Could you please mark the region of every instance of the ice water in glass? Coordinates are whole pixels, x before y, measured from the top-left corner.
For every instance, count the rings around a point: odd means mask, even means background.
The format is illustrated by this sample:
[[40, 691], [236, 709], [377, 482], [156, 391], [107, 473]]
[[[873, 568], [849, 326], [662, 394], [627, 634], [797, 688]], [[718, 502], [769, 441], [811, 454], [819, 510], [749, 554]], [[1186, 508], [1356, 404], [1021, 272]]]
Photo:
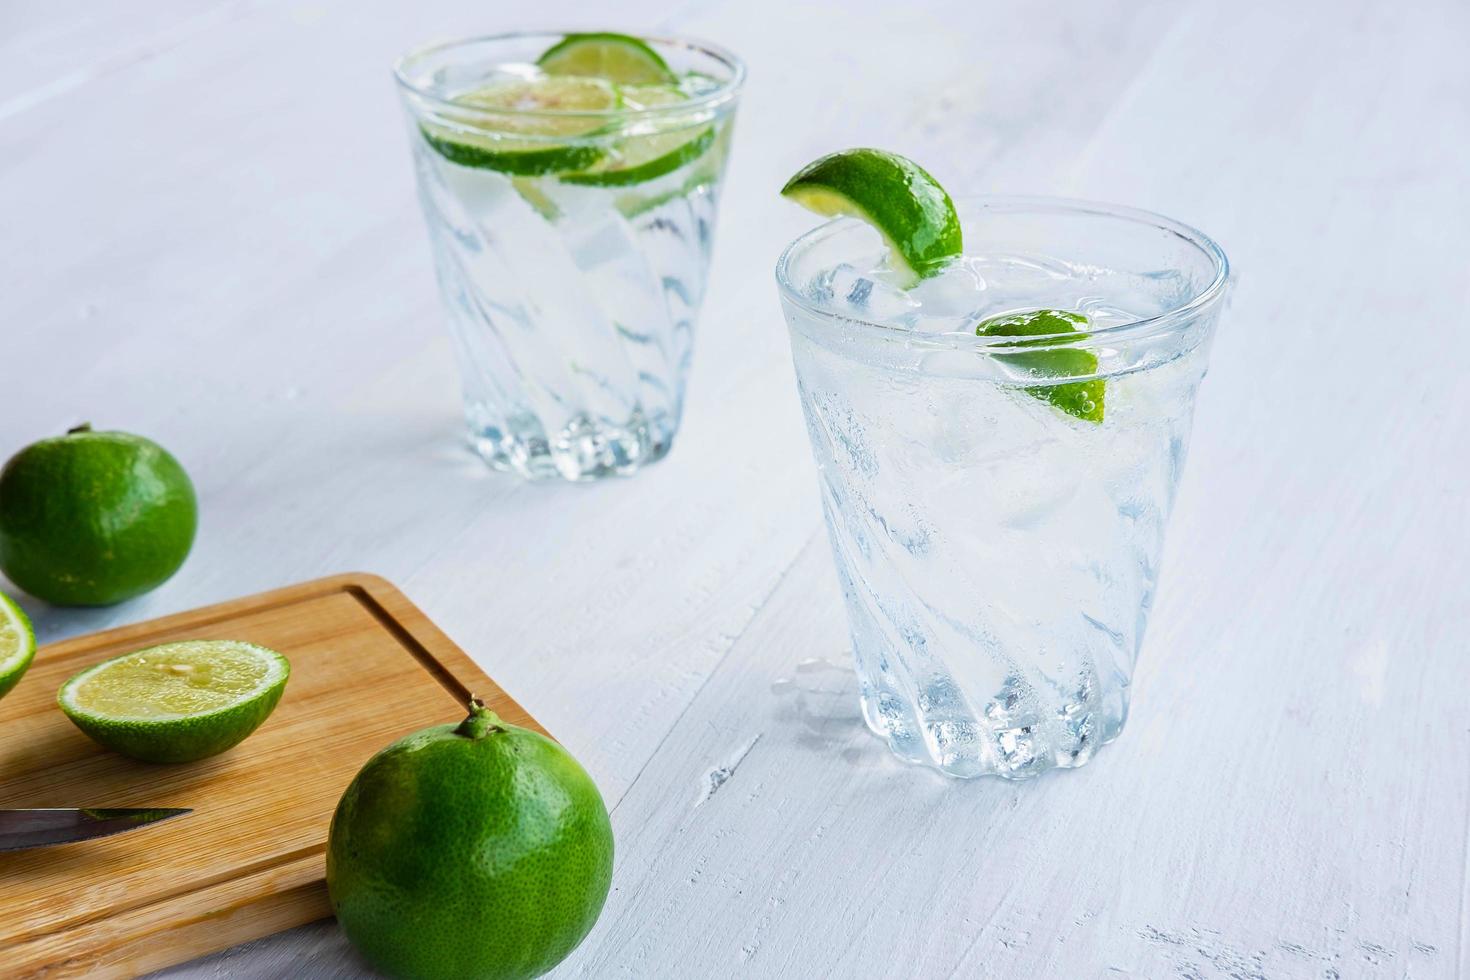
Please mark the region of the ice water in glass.
[[[836, 220], [799, 240], [783, 256], [778, 271], [800, 393], [817, 467], [828, 530], [846, 605], [865, 721], [902, 757], [959, 776], [1027, 777], [1050, 768], [1080, 766], [1124, 728], [1132, 677], [1158, 580], [1163, 536], [1188, 445], [1195, 395], [1203, 375], [1227, 277], [1224, 254], [1203, 235], [1152, 214], [1070, 202], [1000, 198], [959, 201], [966, 254], [937, 276], [911, 287], [889, 267], [886, 249], [872, 229], [853, 219]], [[976, 326], [997, 315], [1042, 309], [1075, 311], [1090, 318], [1085, 338], [1064, 343], [1094, 352], [1105, 395], [1101, 422], [1075, 417], [1048, 400], [1048, 385], [1072, 382], [1036, 377], [1015, 338], [976, 337]]]
[[615, 105], [564, 110], [486, 103], [477, 94], [546, 81], [535, 59], [561, 36], [526, 34], [453, 42], [406, 54], [397, 67], [421, 199], [461, 373], [471, 443], [490, 465], [528, 477], [584, 480], [631, 472], [666, 455], [680, 425], [698, 312], [705, 290], [718, 201], [743, 69], [734, 57], [709, 47], [675, 40], [647, 40], [678, 77], [671, 86], [618, 86]]

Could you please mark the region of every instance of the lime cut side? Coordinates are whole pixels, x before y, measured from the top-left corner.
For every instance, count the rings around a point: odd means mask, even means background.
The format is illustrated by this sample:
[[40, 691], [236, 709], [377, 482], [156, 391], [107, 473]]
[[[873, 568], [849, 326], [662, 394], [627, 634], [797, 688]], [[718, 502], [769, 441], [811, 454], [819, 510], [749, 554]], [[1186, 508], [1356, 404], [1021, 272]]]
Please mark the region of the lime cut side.
[[26, 671], [34, 658], [35, 650], [34, 632], [27, 616], [8, 596], [0, 594], [0, 698], [14, 688]]
[[[1036, 310], [990, 317], [975, 328], [978, 336], [1033, 337], [1042, 339], [1016, 342], [1015, 347], [1045, 345], [1053, 349], [1011, 354], [996, 354], [997, 359], [1024, 369], [1036, 378], [1083, 377], [1097, 373], [1099, 361], [1092, 351], [1055, 345], [1085, 341], [1089, 336], [1084, 330], [1091, 324], [1087, 315], [1068, 311]], [[1024, 387], [1026, 392], [1077, 418], [1099, 424], [1104, 420], [1105, 379], [1095, 378], [1084, 381]]]
[[537, 61], [538, 66], [549, 75], [598, 78], [625, 85], [673, 83], [676, 77], [662, 57], [647, 43], [635, 37], [614, 33], [580, 33], [569, 35], [543, 53]]
[[885, 240], [892, 253], [894, 263], [915, 282], [935, 274], [962, 252], [963, 242], [959, 220], [953, 202], [937, 181], [917, 164], [897, 154], [866, 148], [841, 151], [823, 157], [801, 169], [782, 189], [782, 195], [822, 216], [854, 216], [872, 225]]
[[543, 78], [532, 80], [506, 80], [457, 96], [454, 103], [472, 110], [486, 110], [488, 118], [467, 117], [462, 126], [440, 121], [425, 123], [419, 128], [427, 143], [444, 158], [462, 166], [488, 169], [523, 177], [583, 170], [595, 165], [605, 153], [603, 146], [577, 141], [604, 128], [606, 121], [597, 115], [622, 107], [622, 101], [615, 86], [595, 78]]
[[279, 701], [291, 671], [286, 658], [272, 650], [249, 643], [224, 640], [194, 640], [151, 647], [107, 660], [75, 675], [64, 684], [58, 695], [59, 706], [82, 731], [104, 746], [131, 757], [154, 762], [184, 762], [214, 755], [238, 744], [266, 719]]

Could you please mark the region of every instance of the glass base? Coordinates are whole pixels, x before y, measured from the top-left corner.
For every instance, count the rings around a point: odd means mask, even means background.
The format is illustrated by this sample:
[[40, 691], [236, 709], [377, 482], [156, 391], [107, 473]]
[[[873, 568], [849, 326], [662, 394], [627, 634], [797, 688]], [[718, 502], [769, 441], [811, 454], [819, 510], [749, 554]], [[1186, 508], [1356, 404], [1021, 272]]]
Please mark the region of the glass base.
[[893, 753], [905, 762], [929, 767], [955, 779], [994, 776], [1011, 780], [1030, 779], [1048, 770], [1082, 767], [1092, 758], [1098, 748], [1116, 739], [1126, 723], [1127, 708], [1126, 693], [1088, 707], [1074, 703], [1055, 710], [1055, 719], [1039, 719], [1030, 711], [1012, 719], [1002, 707], [1003, 701], [992, 701], [982, 716], [920, 719], [926, 712], [913, 710], [889, 694], [864, 691], [861, 699], [862, 713], [868, 728], [885, 741]]
[[624, 426], [599, 423], [584, 415], [576, 416], [556, 433], [531, 432], [513, 433], [491, 427], [481, 430], [471, 427], [469, 437], [471, 447], [491, 468], [512, 473], [532, 481], [557, 480], [584, 482], [612, 476], [627, 476], [667, 456], [678, 424], [660, 416], [650, 420], [637, 413]]

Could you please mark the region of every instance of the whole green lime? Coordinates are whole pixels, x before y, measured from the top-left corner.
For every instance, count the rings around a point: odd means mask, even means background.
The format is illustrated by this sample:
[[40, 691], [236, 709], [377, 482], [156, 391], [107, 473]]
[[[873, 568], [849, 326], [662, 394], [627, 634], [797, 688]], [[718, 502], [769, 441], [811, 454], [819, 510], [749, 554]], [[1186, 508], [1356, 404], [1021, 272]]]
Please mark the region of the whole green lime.
[[403, 738], [375, 755], [356, 776], [339, 803], [329, 833], [326, 874], [332, 907], [348, 938], [373, 966], [389, 976], [422, 980], [518, 980], [542, 975], [564, 959], [592, 929], [612, 882], [613, 840], [607, 811], [595, 784], [570, 754], [544, 735], [503, 723], [476, 700], [463, 724], [432, 727]]
[[60, 437], [40, 440], [15, 455], [0, 472], [0, 568], [18, 587], [54, 605], [107, 606], [150, 591], [172, 576], [189, 554], [197, 526], [197, 505], [193, 485], [179, 462], [155, 442], [123, 432], [95, 432], [84, 425]]

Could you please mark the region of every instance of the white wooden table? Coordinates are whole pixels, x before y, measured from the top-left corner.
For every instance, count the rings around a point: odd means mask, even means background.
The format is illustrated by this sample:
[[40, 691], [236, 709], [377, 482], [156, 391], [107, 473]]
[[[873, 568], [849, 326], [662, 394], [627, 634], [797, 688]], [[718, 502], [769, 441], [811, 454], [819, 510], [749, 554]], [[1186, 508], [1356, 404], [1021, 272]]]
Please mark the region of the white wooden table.
[[[184, 460], [202, 493], [203, 531], [185, 571], [150, 597], [104, 611], [31, 610], [46, 641], [342, 570], [371, 569], [395, 581], [576, 753], [605, 791], [619, 847], [614, 891], [596, 928], [558, 977], [1448, 977], [1470, 972], [1466, 872], [1470, 785], [1470, 321], [1470, 7], [1463, 0], [1266, 2], [1076, 0], [1057, 3], [657, 0], [591, 4], [469, 0], [8, 1], [0, 11], [0, 455], [83, 419], [153, 435]], [[1060, 193], [1137, 204], [1198, 225], [1224, 244], [1240, 274], [1204, 391], [1127, 733], [1085, 769], [1021, 784], [951, 781], [899, 764], [862, 726], [771, 270], [779, 249], [812, 220], [775, 195], [783, 178], [822, 151], [875, 143], [918, 157], [955, 191]], [[387, 65], [399, 50], [430, 36], [613, 21], [633, 31], [671, 30], [719, 40], [750, 65], [683, 435], [669, 459], [634, 479], [589, 486], [532, 486], [486, 471], [461, 448], [456, 386]], [[363, 971], [333, 923], [322, 923], [169, 972], [169, 977], [337, 977]]]

